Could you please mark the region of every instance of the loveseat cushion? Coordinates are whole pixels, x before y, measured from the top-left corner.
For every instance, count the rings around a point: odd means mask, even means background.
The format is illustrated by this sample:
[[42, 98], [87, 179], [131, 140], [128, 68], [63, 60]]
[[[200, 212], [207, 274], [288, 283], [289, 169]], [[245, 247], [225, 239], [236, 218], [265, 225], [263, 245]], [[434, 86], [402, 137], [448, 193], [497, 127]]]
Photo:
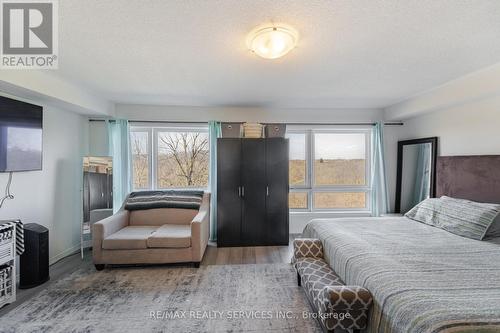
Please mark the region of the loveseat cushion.
[[130, 212], [130, 216], [129, 223], [132, 226], [155, 226], [159, 227], [166, 224], [181, 224], [190, 225], [194, 217], [198, 214], [197, 210], [190, 209], [174, 208], [156, 208], [158, 209], [139, 210], [135, 210]]
[[115, 250], [116, 249], [147, 249], [147, 240], [150, 235], [159, 228], [155, 226], [128, 226], [112, 234], [104, 239], [102, 243], [102, 248], [105, 249]]
[[152, 248], [187, 248], [191, 246], [191, 225], [165, 224], [157, 229], [153, 234], [151, 234], [147, 240], [147, 247]]

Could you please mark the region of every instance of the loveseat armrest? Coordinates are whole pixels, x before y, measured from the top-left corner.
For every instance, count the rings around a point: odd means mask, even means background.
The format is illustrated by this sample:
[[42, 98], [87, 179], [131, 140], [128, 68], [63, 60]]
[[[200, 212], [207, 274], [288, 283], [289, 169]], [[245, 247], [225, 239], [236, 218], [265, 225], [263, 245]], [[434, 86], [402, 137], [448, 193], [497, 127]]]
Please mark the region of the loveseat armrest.
[[294, 253], [292, 259], [292, 263], [295, 263], [298, 259], [303, 258], [317, 258], [319, 259], [324, 257], [322, 242], [318, 239], [310, 238], [296, 238], [293, 242]]
[[119, 211], [113, 215], [108, 217], [93, 224], [93, 239], [98, 238], [103, 239], [120, 230], [127, 226], [129, 222], [129, 213], [126, 209], [121, 211]]
[[191, 230], [192, 252], [192, 258], [193, 262], [198, 263], [202, 260], [204, 252], [208, 243], [210, 226], [210, 193], [204, 193], [201, 205], [198, 213], [193, 219], [191, 223]]
[[326, 319], [325, 324], [330, 331], [336, 328], [341, 328], [345, 330], [361, 330], [365, 329], [367, 324], [369, 311], [373, 301], [371, 293], [367, 289], [360, 286], [353, 286], [335, 285], [333, 286], [325, 286], [319, 295], [319, 306]]
[[129, 212], [126, 210], [121, 210], [111, 216], [93, 224], [92, 227], [92, 231], [93, 255], [94, 263], [99, 263], [102, 249], [102, 243], [105, 238], [125, 227], [129, 224]]

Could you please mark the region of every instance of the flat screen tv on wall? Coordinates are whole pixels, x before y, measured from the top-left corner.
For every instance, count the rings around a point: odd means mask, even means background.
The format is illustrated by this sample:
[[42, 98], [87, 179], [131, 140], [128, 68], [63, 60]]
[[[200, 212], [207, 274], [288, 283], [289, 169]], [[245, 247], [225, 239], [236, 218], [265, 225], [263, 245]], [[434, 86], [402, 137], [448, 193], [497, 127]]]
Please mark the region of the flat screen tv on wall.
[[42, 131], [43, 107], [23, 102], [0, 96], [0, 172], [25, 171], [42, 170]]

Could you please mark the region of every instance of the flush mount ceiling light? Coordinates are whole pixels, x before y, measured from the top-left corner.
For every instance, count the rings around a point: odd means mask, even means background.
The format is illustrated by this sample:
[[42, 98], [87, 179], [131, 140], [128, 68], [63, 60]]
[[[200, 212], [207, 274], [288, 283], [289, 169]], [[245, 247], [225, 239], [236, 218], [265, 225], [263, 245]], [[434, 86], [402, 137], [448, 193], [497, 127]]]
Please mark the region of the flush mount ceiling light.
[[280, 24], [281, 25], [274, 25], [260, 26], [251, 31], [247, 39], [247, 45], [249, 49], [261, 57], [268, 59], [274, 59], [282, 57], [292, 50], [296, 46], [298, 39], [298, 32], [291, 27]]

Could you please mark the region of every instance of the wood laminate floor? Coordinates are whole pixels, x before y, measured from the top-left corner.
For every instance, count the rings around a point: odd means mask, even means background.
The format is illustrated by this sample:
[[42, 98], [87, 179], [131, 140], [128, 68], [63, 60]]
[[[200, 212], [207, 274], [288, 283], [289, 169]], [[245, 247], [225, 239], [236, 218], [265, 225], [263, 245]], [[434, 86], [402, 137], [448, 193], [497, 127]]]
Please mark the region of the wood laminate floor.
[[287, 246], [267, 246], [245, 247], [231, 247], [219, 248], [214, 244], [209, 244], [203, 259], [200, 265], [219, 265], [242, 264], [278, 263], [290, 263], [291, 258], [293, 251], [291, 243]]
[[[290, 241], [288, 246], [267, 246], [245, 247], [232, 247], [218, 248], [215, 243], [209, 243], [203, 258], [201, 265], [221, 265], [244, 264], [279, 263], [290, 263], [293, 252], [293, 239], [299, 235], [293, 234], [290, 237]], [[80, 252], [76, 253], [65, 258], [50, 266], [50, 280], [47, 282], [35, 288], [21, 290], [17, 288], [17, 301], [0, 309], [0, 321], [2, 316], [20, 304], [35, 296], [41, 291], [84, 265], [91, 265], [91, 250], [86, 250], [83, 261], [80, 256]]]

